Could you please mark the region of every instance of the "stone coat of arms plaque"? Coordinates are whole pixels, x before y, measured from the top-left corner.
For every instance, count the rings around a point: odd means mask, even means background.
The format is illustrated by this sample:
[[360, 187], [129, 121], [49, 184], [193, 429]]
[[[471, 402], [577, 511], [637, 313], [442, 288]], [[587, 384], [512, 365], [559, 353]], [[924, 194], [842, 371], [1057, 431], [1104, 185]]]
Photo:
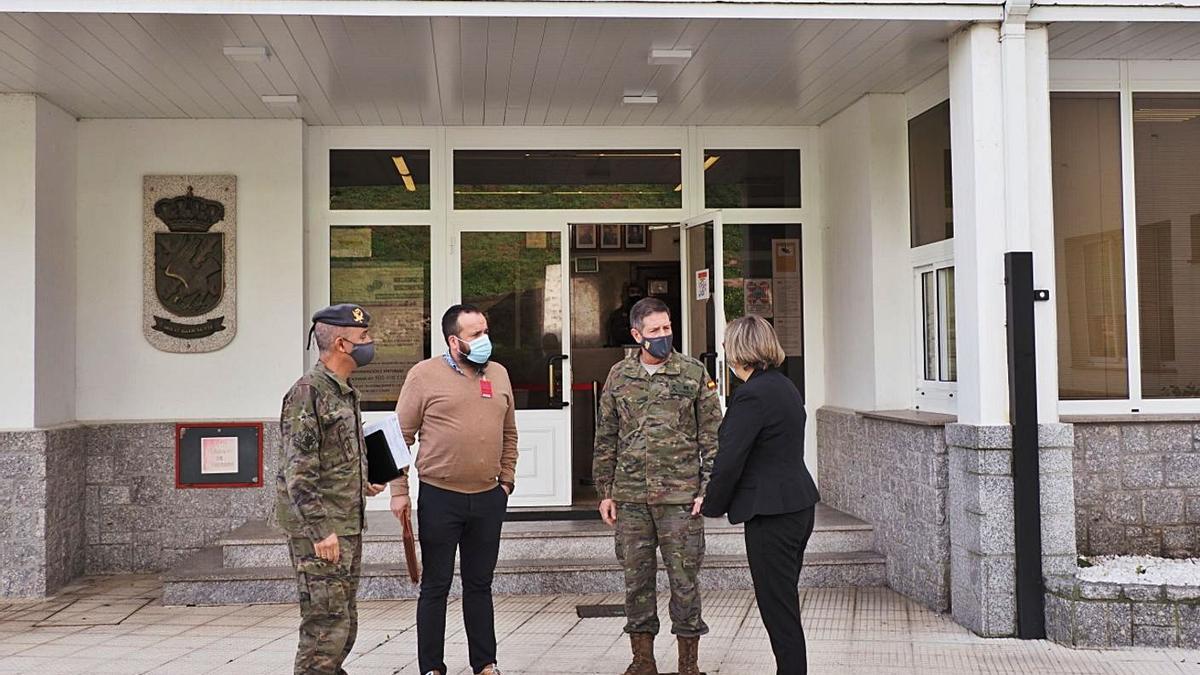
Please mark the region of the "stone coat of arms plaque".
[[159, 350], [176, 353], [211, 352], [230, 344], [236, 332], [236, 177], [220, 175], [202, 176], [144, 176], [143, 185], [143, 328], [146, 339]]

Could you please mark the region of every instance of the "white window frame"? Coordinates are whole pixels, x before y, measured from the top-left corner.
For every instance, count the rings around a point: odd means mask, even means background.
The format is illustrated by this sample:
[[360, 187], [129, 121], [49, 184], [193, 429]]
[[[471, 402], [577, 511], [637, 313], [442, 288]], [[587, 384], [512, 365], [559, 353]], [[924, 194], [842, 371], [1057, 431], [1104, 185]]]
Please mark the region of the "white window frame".
[[[913, 409], [950, 414], [956, 414], [957, 381], [930, 380], [925, 377], [925, 355], [923, 273], [933, 273], [936, 281], [938, 271], [954, 267], [953, 238], [911, 249], [913, 292], [913, 346], [913, 360], [915, 384]], [[941, 336], [937, 335], [934, 342], [940, 362], [942, 351]], [[943, 319], [940, 302], [937, 314], [940, 323]]]
[[[957, 381], [930, 380], [925, 377], [924, 304], [922, 274], [933, 271], [936, 282], [937, 270], [954, 267], [954, 238], [949, 238], [910, 249], [913, 290], [913, 347], [912, 362], [914, 385], [912, 408], [918, 410], [950, 414], [957, 414]], [[906, 93], [906, 127], [911, 120], [949, 100], [949, 80], [948, 71], [942, 71]], [[904, 216], [911, 234], [912, 228], [910, 209]], [[935, 341], [940, 357], [941, 345], [940, 337]], [[906, 140], [905, 147], [906, 158], [908, 149]]]
[[[801, 247], [804, 350], [804, 397], [810, 420], [826, 401], [825, 380], [824, 306], [823, 225], [821, 206], [821, 166], [819, 127], [696, 127], [691, 136], [694, 161], [686, 165], [685, 176], [695, 187], [688, 209], [696, 214], [704, 212], [705, 189], [703, 171], [704, 152], [709, 148], [734, 149], [795, 149], [801, 153], [801, 208], [751, 208], [721, 209], [724, 226], [767, 224], [799, 224], [801, 228]], [[810, 467], [816, 467], [816, 424], [808, 423], [805, 435], [805, 459]]]
[[1200, 414], [1200, 398], [1170, 399], [1144, 399], [1142, 392], [1140, 305], [1137, 285], [1138, 275], [1133, 133], [1133, 96], [1137, 93], [1159, 93], [1176, 92], [1200, 94], [1200, 61], [1128, 61], [1050, 60], [1050, 92], [1117, 92], [1120, 96], [1123, 219], [1128, 397], [1120, 399], [1090, 400], [1059, 400], [1059, 415], [1164, 414], [1177, 413]]

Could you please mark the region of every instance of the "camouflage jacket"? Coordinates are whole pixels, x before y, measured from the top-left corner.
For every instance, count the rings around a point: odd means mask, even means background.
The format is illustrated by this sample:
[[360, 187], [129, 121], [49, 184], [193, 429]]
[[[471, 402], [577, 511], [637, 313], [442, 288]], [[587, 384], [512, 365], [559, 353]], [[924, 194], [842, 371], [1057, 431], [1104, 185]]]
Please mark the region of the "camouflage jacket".
[[675, 352], [653, 376], [641, 365], [639, 349], [612, 367], [601, 396], [595, 443], [593, 473], [597, 489], [602, 499], [651, 504], [685, 504], [702, 495], [710, 478], [717, 449], [721, 411], [715, 384], [699, 361]]
[[277, 493], [274, 521], [292, 537], [306, 537], [318, 542], [334, 532], [340, 536], [360, 534], [364, 528], [364, 492], [367, 482], [366, 452], [357, 391], [319, 361], [296, 382], [284, 397], [281, 415], [282, 440], [280, 466], [276, 479]]

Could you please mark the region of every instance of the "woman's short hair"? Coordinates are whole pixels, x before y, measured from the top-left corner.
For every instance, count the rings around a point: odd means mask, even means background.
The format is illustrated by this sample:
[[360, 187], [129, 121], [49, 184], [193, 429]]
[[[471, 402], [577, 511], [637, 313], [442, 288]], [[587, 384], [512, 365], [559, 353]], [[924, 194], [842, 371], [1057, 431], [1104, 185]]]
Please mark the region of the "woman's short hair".
[[770, 367], [778, 367], [783, 363], [786, 355], [771, 324], [765, 319], [756, 315], [749, 315], [737, 319], [729, 323], [726, 329], [724, 341], [727, 362], [757, 370], [764, 370]]

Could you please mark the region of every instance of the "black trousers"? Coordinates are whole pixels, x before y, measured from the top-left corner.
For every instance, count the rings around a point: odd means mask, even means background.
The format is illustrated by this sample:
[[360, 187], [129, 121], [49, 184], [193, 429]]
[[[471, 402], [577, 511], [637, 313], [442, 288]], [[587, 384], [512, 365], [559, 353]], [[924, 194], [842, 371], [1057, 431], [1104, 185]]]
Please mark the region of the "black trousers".
[[456, 550], [459, 554], [463, 593], [463, 614], [471, 665], [475, 674], [496, 661], [496, 643], [492, 589], [493, 578], [498, 556], [501, 530], [507, 506], [507, 495], [501, 486], [480, 494], [463, 494], [421, 483], [417, 513], [423, 573], [417, 610], [418, 663], [421, 674], [436, 670], [444, 674], [450, 672], [444, 661], [444, 650], [447, 598], [452, 583]]
[[777, 675], [805, 675], [807, 671], [806, 645], [801, 622], [798, 583], [805, 549], [814, 527], [814, 507], [802, 511], [778, 515], [756, 516], [745, 523], [744, 532], [748, 559], [758, 608], [768, 634], [777, 665]]

